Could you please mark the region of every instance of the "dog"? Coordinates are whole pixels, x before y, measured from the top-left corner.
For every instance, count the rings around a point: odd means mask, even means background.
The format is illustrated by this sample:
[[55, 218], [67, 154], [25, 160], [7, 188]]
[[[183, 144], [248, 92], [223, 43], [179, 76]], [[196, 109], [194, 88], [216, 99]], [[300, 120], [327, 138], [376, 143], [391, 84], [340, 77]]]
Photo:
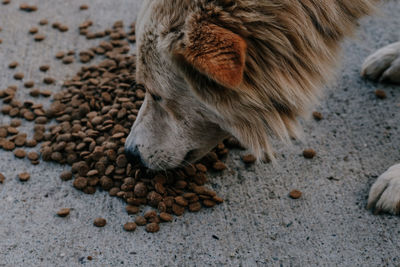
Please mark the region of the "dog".
[[[400, 41], [380, 49], [367, 58], [362, 66], [361, 75], [366, 78], [374, 81], [387, 82], [396, 84], [400, 84]], [[378, 213], [382, 211], [394, 214], [400, 214], [400, 164], [398, 164], [393, 166], [387, 171], [379, 177], [370, 190], [368, 202], [368, 208], [373, 209]]]
[[144, 0], [136, 25], [137, 47], [136, 81], [147, 89], [145, 99], [125, 144], [126, 153], [139, 158], [149, 169], [162, 170], [178, 167], [188, 162], [194, 162], [202, 157], [226, 137], [233, 135], [260, 160], [267, 156], [273, 159], [273, 150], [270, 143], [272, 137], [288, 142], [299, 134], [298, 117], [307, 115], [320, 96], [322, 86], [332, 79], [340, 50], [341, 41], [355, 31], [359, 19], [373, 12], [377, 0]]

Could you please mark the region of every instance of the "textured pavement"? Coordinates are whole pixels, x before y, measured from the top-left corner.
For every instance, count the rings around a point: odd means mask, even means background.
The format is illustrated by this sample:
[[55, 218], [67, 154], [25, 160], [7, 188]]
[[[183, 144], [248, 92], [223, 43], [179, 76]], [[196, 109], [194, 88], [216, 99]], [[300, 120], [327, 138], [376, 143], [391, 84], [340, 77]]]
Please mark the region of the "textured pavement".
[[[102, 192], [87, 196], [73, 188], [70, 182], [63, 182], [58, 178], [64, 167], [48, 162], [33, 167], [27, 160], [16, 160], [11, 152], [0, 151], [0, 172], [6, 176], [5, 184], [0, 184], [0, 266], [224, 266], [398, 266], [400, 262], [400, 217], [387, 215], [375, 216], [365, 209], [368, 190], [379, 174], [400, 160], [399, 122], [400, 118], [399, 105], [400, 87], [381, 85], [362, 80], [358, 75], [363, 58], [382, 46], [400, 40], [400, 1], [390, 0], [385, 3], [380, 15], [364, 19], [356, 36], [344, 44], [343, 63], [333, 84], [329, 86], [317, 110], [323, 113], [325, 119], [319, 122], [312, 120], [302, 122], [305, 128], [303, 141], [290, 146], [276, 143], [279, 165], [263, 164], [247, 167], [240, 160], [241, 151], [231, 152], [227, 160], [228, 170], [211, 178], [211, 185], [226, 201], [220, 206], [193, 214], [188, 213], [170, 223], [162, 224], [160, 233], [148, 234], [141, 226], [133, 233], [126, 233], [121, 226], [130, 219], [123, 202]], [[79, 64], [65, 66], [53, 59], [57, 51], [88, 48], [99, 41], [87, 41], [77, 34], [77, 26], [87, 18], [95, 21], [94, 30], [110, 27], [114, 21], [121, 19], [128, 25], [135, 20], [141, 0], [94, 0], [85, 2], [91, 6], [88, 11], [79, 11], [80, 0], [33, 0], [29, 2], [38, 5], [39, 11], [27, 14], [18, 10], [20, 0], [13, 0], [7, 7], [0, 4], [0, 40], [0, 89], [16, 83], [20, 88], [18, 94], [19, 99], [30, 99], [22, 84], [11, 78], [15, 72], [7, 68], [10, 62], [16, 60], [21, 63], [18, 70], [25, 73], [26, 79], [36, 80], [39, 86], [44, 75], [38, 71], [39, 65], [51, 64], [49, 75], [57, 78], [60, 83], [50, 88], [58, 91], [61, 82], [79, 70]], [[51, 22], [59, 21], [69, 26], [68, 33], [61, 33], [48, 26], [38, 28], [48, 36], [42, 43], [35, 43], [27, 30], [45, 17]], [[306, 160], [301, 155], [303, 148], [314, 148], [318, 154], [314, 160]], [[54, 215], [60, 207], [72, 207], [71, 215], [65, 219]], [[107, 226], [100, 229], [92, 226], [93, 219], [100, 216], [108, 220]], [[23, 171], [31, 172], [31, 180], [26, 183], [18, 182], [17, 174]], [[298, 200], [289, 199], [288, 194], [293, 188], [303, 191], [303, 197]], [[376, 99], [373, 91], [379, 88], [385, 90], [389, 98], [383, 100]], [[19, 130], [31, 132], [32, 124], [25, 123]], [[10, 118], [0, 115], [0, 124], [8, 123]], [[41, 99], [41, 103], [48, 103], [47, 99]], [[87, 260], [87, 256], [93, 256], [92, 261]]]

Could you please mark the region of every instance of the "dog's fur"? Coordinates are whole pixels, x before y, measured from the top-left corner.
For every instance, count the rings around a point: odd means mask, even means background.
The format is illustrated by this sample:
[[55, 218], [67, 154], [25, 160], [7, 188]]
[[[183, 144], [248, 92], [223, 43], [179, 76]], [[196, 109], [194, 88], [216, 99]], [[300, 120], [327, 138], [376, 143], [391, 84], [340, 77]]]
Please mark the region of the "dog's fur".
[[271, 157], [270, 137], [276, 136], [285, 141], [296, 135], [297, 117], [306, 113], [319, 96], [321, 86], [332, 76], [332, 69], [335, 65], [340, 44], [344, 37], [352, 33], [359, 18], [372, 12], [374, 0], [145, 0], [137, 22], [137, 45], [138, 49], [137, 78], [147, 89], [146, 98], [126, 143], [127, 153], [140, 154], [143, 162], [150, 168], [156, 169], [175, 168], [185, 161], [196, 161], [220, 141], [230, 134], [236, 137], [260, 159], [267, 153]]
[[[378, 212], [382, 211], [394, 214], [400, 214], [400, 163], [391, 167], [390, 169], [380, 176], [372, 187], [369, 195], [368, 204], [369, 208], [374, 209]], [[366, 78], [377, 81], [385, 81], [400, 84], [400, 42], [398, 42], [387, 46], [379, 50], [367, 58], [363, 64], [361, 74]]]

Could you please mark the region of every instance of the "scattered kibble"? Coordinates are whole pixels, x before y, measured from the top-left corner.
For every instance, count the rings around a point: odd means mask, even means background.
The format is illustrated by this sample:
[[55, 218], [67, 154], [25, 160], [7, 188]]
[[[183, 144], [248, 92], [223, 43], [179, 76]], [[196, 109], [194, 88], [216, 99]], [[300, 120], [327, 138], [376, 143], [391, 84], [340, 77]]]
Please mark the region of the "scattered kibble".
[[107, 222], [106, 223], [106, 219], [99, 217], [101, 218], [97, 218], [95, 219], [93, 224], [95, 225], [93, 226], [99, 227], [103, 227], [105, 226]]
[[298, 199], [302, 196], [302, 192], [298, 190], [292, 190], [289, 194], [290, 198], [294, 199]]
[[137, 227], [136, 223], [134, 222], [127, 222], [129, 223], [125, 223], [123, 227], [125, 231], [131, 232], [135, 230]]
[[70, 213], [70, 208], [63, 208], [61, 209], [57, 212], [57, 215], [60, 217], [65, 217], [69, 215]]
[[312, 149], [305, 149], [303, 152], [303, 154], [304, 158], [311, 159], [315, 157], [316, 155], [316, 151]]
[[386, 92], [380, 89], [379, 89], [375, 91], [375, 94], [377, 98], [382, 99], [386, 99], [387, 97]]
[[26, 172], [22, 172], [24, 173], [20, 173], [18, 176], [20, 181], [25, 182], [29, 180], [30, 178], [30, 174]]

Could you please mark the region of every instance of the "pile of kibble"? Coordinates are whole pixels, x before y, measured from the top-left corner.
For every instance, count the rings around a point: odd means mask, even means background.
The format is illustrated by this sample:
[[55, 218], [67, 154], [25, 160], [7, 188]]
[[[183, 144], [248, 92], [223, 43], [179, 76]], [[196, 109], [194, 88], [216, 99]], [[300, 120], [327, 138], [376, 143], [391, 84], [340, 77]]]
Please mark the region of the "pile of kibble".
[[[55, 94], [48, 90], [35, 89], [34, 81], [24, 81], [24, 74], [16, 71], [13, 74], [14, 79], [23, 81], [24, 87], [30, 90], [31, 97], [52, 97], [50, 108], [46, 109], [43, 105], [27, 100], [16, 99], [17, 86], [12, 86], [0, 91], [0, 98], [3, 102], [1, 113], [12, 118], [10, 125], [0, 125], [0, 148], [13, 152], [16, 158], [28, 158], [32, 164], [38, 164], [42, 161], [50, 161], [70, 165], [70, 170], [59, 174], [62, 180], [73, 180], [73, 187], [87, 194], [93, 194], [99, 189], [108, 191], [111, 196], [119, 197], [127, 203], [126, 210], [128, 214], [137, 214], [135, 220], [127, 223], [122, 227], [127, 231], [133, 231], [138, 226], [146, 226], [147, 232], [158, 232], [160, 223], [172, 221], [174, 216], [182, 216], [185, 211], [196, 212], [204, 207], [211, 208], [224, 201], [214, 191], [206, 187], [208, 170], [221, 171], [227, 167], [221, 160], [228, 154], [228, 148], [240, 148], [240, 144], [233, 138], [226, 140], [209, 153], [198, 163], [186, 166], [180, 169], [157, 173], [150, 171], [137, 162], [129, 161], [124, 152], [124, 144], [145, 96], [145, 89], [135, 83], [135, 56], [130, 52], [131, 46], [135, 41], [135, 24], [131, 24], [127, 32], [122, 21], [115, 22], [112, 28], [97, 32], [91, 32], [90, 28], [93, 23], [89, 20], [83, 22], [76, 31], [90, 39], [100, 39], [98, 45], [86, 51], [59, 51], [54, 58], [65, 64], [71, 64], [78, 60], [85, 64], [75, 76], [65, 82], [59, 92]], [[19, 132], [18, 127], [22, 124], [21, 119], [34, 122], [33, 138], [28, 140], [26, 133]], [[36, 26], [27, 31], [33, 35], [35, 41], [43, 41], [45, 36]], [[55, 21], [51, 27], [64, 32], [70, 30], [67, 26]], [[70, 211], [69, 207], [61, 207], [57, 214], [61, 217], [69, 216]], [[39, 7], [26, 5], [21, 5], [20, 10], [33, 13]], [[106, 225], [105, 218], [98, 218], [94, 220], [94, 226], [101, 227]], [[242, 160], [248, 164], [255, 163], [255, 158], [250, 155], [245, 155]], [[29, 173], [19, 173], [19, 179], [26, 183], [30, 178]], [[139, 214], [143, 204], [154, 208], [144, 214]], [[40, 152], [25, 152], [24, 147], [40, 147]], [[49, 71], [50, 65], [38, 65], [38, 71], [45, 72]], [[52, 77], [44, 77], [44, 84], [52, 84], [56, 82]], [[9, 69], [18, 69], [19, 62], [9, 62]], [[39, 20], [38, 26], [49, 24], [48, 20]], [[87, 65], [96, 57], [100, 63], [93, 65]], [[5, 182], [5, 177], [0, 173], [0, 183]], [[89, 6], [83, 5], [79, 9], [86, 10]], [[2, 4], [7, 4], [11, 1], [4, 0]]]

